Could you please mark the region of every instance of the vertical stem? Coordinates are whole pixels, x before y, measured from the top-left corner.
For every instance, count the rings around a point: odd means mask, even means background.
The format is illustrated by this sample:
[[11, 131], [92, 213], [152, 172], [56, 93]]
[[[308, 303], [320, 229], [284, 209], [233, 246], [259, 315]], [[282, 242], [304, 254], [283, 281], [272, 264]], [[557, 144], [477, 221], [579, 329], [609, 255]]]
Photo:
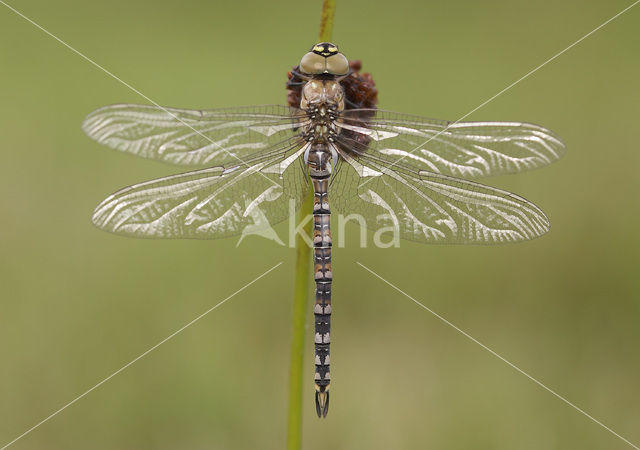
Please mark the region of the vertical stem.
[[320, 41], [329, 42], [332, 38], [333, 22], [335, 11], [335, 0], [323, 0], [323, 5], [320, 28], [319, 39]]
[[[292, 320], [292, 326], [293, 330], [292, 337], [290, 361], [289, 407], [287, 441], [287, 450], [298, 450], [302, 448], [302, 405], [304, 362], [305, 331], [307, 317], [309, 285], [312, 275], [312, 266], [311, 249], [300, 235], [296, 235], [296, 259], [294, 297]], [[302, 205], [298, 214], [297, 223], [301, 223], [313, 209], [313, 195], [308, 194]], [[303, 232], [310, 237], [312, 228], [312, 220], [304, 228]]]
[[[296, 259], [294, 297], [292, 320], [292, 339], [290, 357], [289, 409], [287, 435], [287, 450], [300, 450], [302, 446], [302, 400], [304, 365], [305, 329], [307, 317], [309, 286], [312, 276], [312, 266], [311, 249], [307, 244], [302, 236], [298, 235], [296, 239]], [[323, 4], [319, 37], [319, 41], [331, 41], [333, 22], [335, 10], [335, 0], [323, 0]], [[308, 194], [301, 207], [298, 214], [299, 224], [313, 211], [313, 194]], [[309, 221], [305, 226], [303, 231], [307, 236], [311, 235], [312, 221]]]

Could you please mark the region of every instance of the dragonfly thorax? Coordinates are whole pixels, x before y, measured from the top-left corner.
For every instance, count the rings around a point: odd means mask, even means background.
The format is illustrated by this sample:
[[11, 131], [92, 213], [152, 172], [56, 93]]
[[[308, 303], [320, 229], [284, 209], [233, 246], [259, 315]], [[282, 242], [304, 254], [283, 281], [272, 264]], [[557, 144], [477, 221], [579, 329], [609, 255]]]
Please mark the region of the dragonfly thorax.
[[[328, 114], [333, 113], [334, 115], [344, 110], [344, 90], [337, 80], [332, 80], [312, 79], [306, 83], [302, 91], [302, 95], [300, 108], [310, 113], [314, 109], [318, 109], [321, 114]], [[324, 106], [324, 109], [320, 108]]]
[[[316, 148], [316, 152], [324, 151], [330, 156], [335, 166], [338, 156], [333, 143], [337, 134], [336, 121], [340, 112], [344, 111], [344, 91], [341, 85], [335, 80], [312, 79], [305, 84], [302, 93], [300, 108], [306, 112], [309, 119], [303, 130], [303, 134], [306, 140]], [[304, 159], [306, 164], [309, 158], [310, 145], [305, 152]]]
[[320, 80], [314, 79], [306, 83], [302, 91], [302, 96], [300, 108], [306, 112], [309, 118], [308, 124], [306, 127], [305, 134], [307, 141], [327, 143], [332, 142], [336, 133], [336, 127], [335, 122], [339, 113], [344, 110], [344, 90], [336, 80]]

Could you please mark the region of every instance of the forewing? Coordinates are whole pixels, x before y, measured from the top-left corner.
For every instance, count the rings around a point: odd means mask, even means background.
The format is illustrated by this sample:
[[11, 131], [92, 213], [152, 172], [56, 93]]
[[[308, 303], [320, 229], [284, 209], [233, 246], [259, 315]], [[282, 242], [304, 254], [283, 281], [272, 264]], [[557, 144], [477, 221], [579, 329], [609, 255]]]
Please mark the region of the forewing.
[[298, 128], [307, 118], [299, 109], [275, 105], [211, 110], [191, 110], [142, 105], [119, 104], [103, 107], [89, 114], [83, 123], [83, 130], [92, 139], [117, 150], [148, 158], [179, 165], [190, 166], [244, 164], [256, 154], [277, 144], [298, 136]]
[[298, 146], [286, 154], [254, 161], [250, 166], [214, 167], [171, 176], [127, 187], [108, 197], [95, 210], [92, 220], [97, 227], [110, 232], [138, 237], [163, 238], [193, 238], [210, 239], [221, 238], [240, 234], [244, 235], [267, 229], [285, 219], [298, 208], [308, 189], [308, 185], [300, 157], [305, 148]]
[[462, 179], [427, 171], [416, 172], [392, 170], [367, 158], [356, 159], [346, 156], [339, 164], [330, 185], [329, 198], [332, 210], [345, 215], [356, 215], [355, 219], [373, 232], [385, 230], [400, 238], [426, 243], [494, 244], [532, 239], [549, 231], [549, 221], [540, 209], [525, 199], [512, 193]]
[[[357, 152], [365, 152], [385, 165], [393, 167], [401, 163], [417, 171], [421, 170], [459, 177], [480, 177], [520, 172], [541, 167], [556, 161], [565, 153], [565, 145], [552, 131], [533, 124], [513, 122], [465, 122], [455, 123], [412, 116], [377, 110], [350, 110], [343, 114], [341, 138], [342, 145]], [[362, 147], [365, 140], [369, 146]]]

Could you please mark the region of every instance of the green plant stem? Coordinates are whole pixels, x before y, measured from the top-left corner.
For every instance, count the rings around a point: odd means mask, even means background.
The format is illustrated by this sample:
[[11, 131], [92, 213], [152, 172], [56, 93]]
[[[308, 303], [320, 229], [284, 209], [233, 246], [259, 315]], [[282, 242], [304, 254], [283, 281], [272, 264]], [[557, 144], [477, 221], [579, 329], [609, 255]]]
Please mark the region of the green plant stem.
[[[301, 235], [296, 235], [296, 257], [294, 299], [292, 318], [292, 337], [290, 357], [289, 409], [288, 416], [287, 441], [287, 450], [300, 450], [302, 446], [302, 423], [304, 356], [306, 323], [309, 300], [309, 285], [312, 278], [312, 266], [311, 249], [307, 243]], [[335, 10], [335, 0], [323, 0], [323, 4], [319, 37], [319, 41], [331, 41], [333, 22]], [[309, 193], [301, 206], [298, 215], [298, 223], [302, 223], [313, 210], [313, 195]], [[307, 236], [311, 236], [312, 226], [312, 220], [305, 225], [303, 231]]]
[[323, 0], [323, 5], [320, 28], [319, 40], [323, 42], [329, 42], [332, 38], [333, 22], [335, 11], [335, 0]]
[[[287, 441], [287, 450], [297, 450], [302, 448], [302, 400], [304, 365], [305, 331], [307, 318], [309, 285], [312, 277], [311, 248], [299, 234], [296, 238], [296, 259], [294, 297], [292, 320], [293, 331], [292, 336], [290, 363], [289, 406]], [[313, 204], [313, 195], [308, 195], [303, 203], [298, 214], [298, 221], [303, 221], [312, 210]], [[302, 232], [311, 236], [312, 221], [308, 221]]]

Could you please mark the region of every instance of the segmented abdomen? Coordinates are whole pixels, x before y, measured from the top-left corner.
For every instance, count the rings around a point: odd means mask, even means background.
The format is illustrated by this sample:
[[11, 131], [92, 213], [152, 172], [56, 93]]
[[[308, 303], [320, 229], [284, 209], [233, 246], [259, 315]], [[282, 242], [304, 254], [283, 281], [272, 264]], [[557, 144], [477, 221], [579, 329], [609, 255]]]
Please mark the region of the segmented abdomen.
[[328, 185], [330, 169], [331, 154], [326, 144], [312, 144], [308, 157], [308, 167], [314, 191], [314, 228], [313, 235], [314, 257], [314, 277], [316, 285], [314, 310], [315, 326], [315, 369], [316, 407], [318, 416], [325, 417], [328, 410], [330, 375], [330, 329], [331, 307], [331, 288], [332, 280], [331, 255], [330, 212], [328, 198]]

